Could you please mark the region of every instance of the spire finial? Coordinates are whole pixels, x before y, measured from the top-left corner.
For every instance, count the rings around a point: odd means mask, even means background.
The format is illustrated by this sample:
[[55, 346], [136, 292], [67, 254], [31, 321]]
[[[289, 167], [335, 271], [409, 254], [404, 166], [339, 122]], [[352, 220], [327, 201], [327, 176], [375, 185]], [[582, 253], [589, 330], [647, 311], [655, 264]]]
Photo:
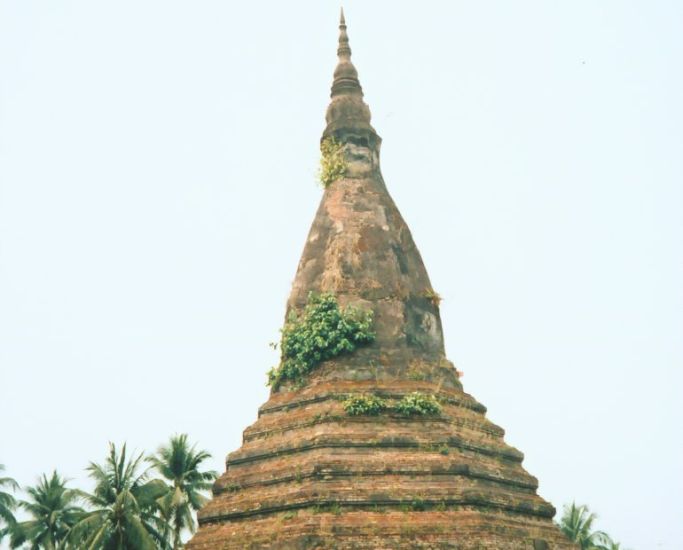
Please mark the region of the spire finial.
[[348, 36], [346, 30], [347, 28], [345, 20], [344, 12], [342, 6], [341, 10], [339, 28], [340, 32], [339, 37], [339, 44], [337, 52], [341, 62], [342, 59], [346, 60], [350, 59], [351, 54], [351, 50], [349, 46], [349, 41]]
[[337, 67], [335, 71], [332, 89], [332, 97], [339, 94], [360, 94], [362, 97], [362, 89], [359, 82], [357, 72], [351, 61], [351, 52], [343, 8], [342, 8], [340, 16], [338, 45], [337, 54], [339, 59]]
[[358, 73], [351, 60], [351, 51], [343, 7], [340, 13], [338, 47], [337, 51], [338, 63], [335, 70], [331, 92], [332, 99], [326, 115], [327, 125], [324, 135], [327, 136], [343, 128], [361, 130], [368, 130], [374, 134], [374, 130], [370, 125], [370, 112], [367, 106], [363, 101], [363, 91], [358, 78]]

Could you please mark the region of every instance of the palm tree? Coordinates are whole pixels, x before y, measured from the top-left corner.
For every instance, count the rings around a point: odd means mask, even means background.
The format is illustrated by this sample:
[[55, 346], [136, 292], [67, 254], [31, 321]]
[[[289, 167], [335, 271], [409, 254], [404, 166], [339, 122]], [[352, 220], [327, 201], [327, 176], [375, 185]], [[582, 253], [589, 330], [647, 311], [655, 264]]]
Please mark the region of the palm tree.
[[139, 471], [143, 459], [142, 454], [129, 460], [126, 459], [126, 444], [118, 454], [115, 444], [110, 443], [109, 454], [104, 464], [91, 463], [87, 469], [91, 478], [95, 480], [95, 488], [92, 494], [81, 492], [82, 498], [94, 508], [72, 530], [69, 540], [74, 547], [85, 550], [153, 550], [169, 548], [163, 542], [161, 532], [163, 526], [159, 518], [155, 516], [156, 501], [169, 490], [161, 480], [147, 480], [147, 470]]
[[607, 534], [602, 533], [597, 537], [599, 543], [597, 547], [600, 550], [622, 550], [620, 543], [616, 542], [610, 538]]
[[620, 543], [615, 542], [610, 539], [611, 540], [606, 540], [602, 542], [599, 548], [602, 550], [621, 550], [621, 546]]
[[208, 499], [203, 493], [211, 488], [213, 481], [217, 478], [217, 473], [213, 471], [200, 471], [200, 464], [212, 456], [207, 452], [196, 450], [195, 445], [189, 446], [186, 434], [171, 436], [168, 445], [160, 446], [155, 455], [149, 457], [148, 460], [161, 476], [169, 482], [170, 488], [168, 494], [162, 497], [158, 503], [167, 526], [166, 539], [169, 534], [168, 530], [173, 529], [173, 549], [177, 550], [183, 546], [181, 536], [184, 530], [194, 532], [196, 528], [194, 514]]
[[581, 550], [602, 550], [601, 543], [609, 538], [606, 534], [600, 531], [593, 531], [593, 522], [597, 519], [597, 515], [589, 511], [588, 507], [584, 505], [577, 506], [574, 502], [570, 505], [565, 505], [562, 518], [559, 523], [560, 529], [571, 541], [579, 544]]
[[[13, 495], [2, 490], [5, 486], [13, 491], [20, 489], [18, 485], [14, 479], [7, 477], [0, 477], [0, 542], [7, 535], [16, 523], [16, 520], [13, 513], [17, 506], [17, 502]], [[0, 464], [0, 472], [5, 470], [4, 465]], [[2, 527], [3, 522], [5, 526]]]
[[18, 504], [30, 515], [31, 519], [18, 523], [11, 529], [10, 548], [17, 548], [26, 543], [33, 550], [41, 549], [50, 550], [57, 550], [63, 548], [70, 529], [82, 516], [83, 510], [75, 504], [79, 497], [77, 492], [66, 487], [66, 480], [61, 478], [55, 470], [49, 479], [45, 474], [40, 479], [38, 485], [26, 489], [29, 499]]

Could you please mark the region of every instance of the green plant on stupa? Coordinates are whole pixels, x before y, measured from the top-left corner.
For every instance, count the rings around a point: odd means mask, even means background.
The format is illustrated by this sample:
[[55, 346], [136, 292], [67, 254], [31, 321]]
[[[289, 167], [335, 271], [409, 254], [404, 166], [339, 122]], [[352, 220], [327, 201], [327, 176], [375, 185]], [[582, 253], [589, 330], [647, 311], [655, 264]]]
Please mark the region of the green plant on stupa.
[[332, 183], [346, 174], [347, 164], [344, 155], [344, 151], [343, 144], [339, 142], [333, 137], [329, 137], [324, 139], [321, 143], [321, 156], [318, 174], [318, 180], [325, 189]]
[[[384, 412], [394, 412], [406, 416], [436, 415], [442, 412], [442, 407], [434, 395], [417, 392], [405, 395], [402, 399], [396, 402], [389, 402], [375, 395], [362, 393], [349, 395], [343, 402], [343, 406], [346, 413], [351, 416], [374, 416]], [[442, 452], [440, 448], [435, 450]]]
[[377, 396], [369, 394], [358, 394], [349, 396], [343, 403], [343, 406], [348, 415], [354, 416], [358, 416], [362, 415], [373, 416], [377, 415], [386, 410], [388, 406], [385, 400]]
[[409, 416], [418, 415], [435, 415], [440, 413], [442, 408], [436, 398], [432, 395], [423, 394], [418, 392], [413, 392], [413, 393], [406, 395], [396, 404], [395, 409], [398, 413]]
[[280, 365], [268, 371], [268, 384], [276, 390], [284, 380], [302, 384], [305, 376], [321, 362], [345, 353], [351, 353], [358, 347], [372, 342], [375, 336], [372, 330], [372, 311], [364, 311], [351, 307], [341, 309], [334, 295], [327, 293], [318, 295], [311, 293], [303, 311], [299, 316], [292, 310], [283, 328], [280, 345], [281, 353]]

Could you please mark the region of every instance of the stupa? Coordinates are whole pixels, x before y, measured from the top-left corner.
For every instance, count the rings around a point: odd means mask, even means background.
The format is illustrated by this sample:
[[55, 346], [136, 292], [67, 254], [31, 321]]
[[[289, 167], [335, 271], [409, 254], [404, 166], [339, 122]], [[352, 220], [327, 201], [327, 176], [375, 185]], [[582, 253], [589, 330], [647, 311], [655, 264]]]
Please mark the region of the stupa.
[[[453, 549], [542, 550], [575, 548], [552, 522], [556, 509], [537, 495], [538, 482], [522, 467], [523, 453], [505, 443], [503, 429], [486, 419], [486, 408], [464, 391], [455, 368], [445, 355], [438, 299], [409, 230], [387, 190], [380, 171], [379, 158], [381, 139], [373, 127], [356, 69], [352, 63], [346, 24], [342, 11], [338, 55], [323, 138], [341, 146], [345, 172], [326, 188], [306, 242], [286, 310], [301, 314], [311, 294], [333, 295], [340, 305], [372, 312], [374, 342], [324, 361], [296, 383], [282, 383], [272, 390], [269, 400], [259, 409], [258, 420], [244, 431], [242, 447], [227, 456], [225, 473], [215, 483], [212, 500], [199, 512], [199, 529], [187, 546], [188, 550], [247, 549]], [[350, 414], [345, 406], [350, 396], [371, 396], [385, 404], [385, 409], [375, 414]], [[420, 396], [440, 407], [425, 414], [407, 414], [397, 405], [408, 396]]]

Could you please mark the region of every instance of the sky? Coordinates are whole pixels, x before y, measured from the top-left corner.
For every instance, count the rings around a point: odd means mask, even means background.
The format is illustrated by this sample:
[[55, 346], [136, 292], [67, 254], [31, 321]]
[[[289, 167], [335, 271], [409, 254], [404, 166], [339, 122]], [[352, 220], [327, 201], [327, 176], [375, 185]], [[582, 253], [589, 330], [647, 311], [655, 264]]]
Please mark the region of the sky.
[[[90, 461], [103, 461], [110, 441], [150, 453], [175, 433], [184, 433], [213, 455], [210, 466], [219, 471], [268, 396], [265, 372], [279, 360], [267, 344], [278, 339], [290, 285], [321, 194], [315, 175], [336, 53], [339, 3], [326, 1], [254, 2], [151, 0], [96, 2], [84, 0], [0, 0], [0, 461], [22, 486], [55, 468], [79, 487], [91, 488], [84, 469]], [[631, 550], [683, 548], [683, 404], [683, 71], [683, 4], [677, 1], [580, 0], [565, 2], [347, 0], [344, 4], [354, 60], [382, 143], [382, 170], [389, 189], [412, 231], [435, 288], [444, 299], [441, 309], [448, 356], [464, 374], [464, 389], [489, 408], [488, 417], [506, 430], [506, 441], [525, 453], [524, 467], [541, 481], [539, 493], [559, 508], [575, 499], [598, 513], [598, 525]]]

